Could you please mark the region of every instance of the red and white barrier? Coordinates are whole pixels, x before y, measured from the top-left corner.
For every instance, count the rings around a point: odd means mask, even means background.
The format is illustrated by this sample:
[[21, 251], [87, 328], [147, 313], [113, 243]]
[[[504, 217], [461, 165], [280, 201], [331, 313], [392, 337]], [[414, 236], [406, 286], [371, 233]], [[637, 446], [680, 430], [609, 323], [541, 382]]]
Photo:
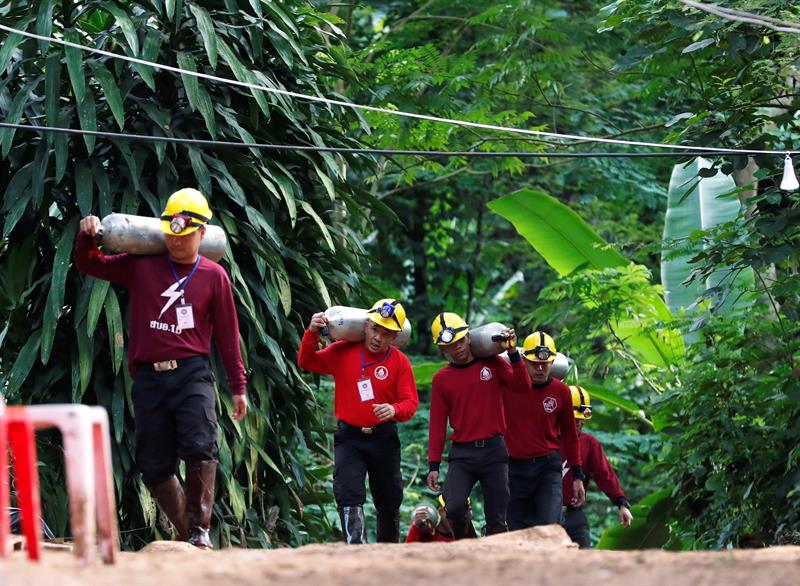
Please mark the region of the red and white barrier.
[[[33, 430], [55, 427], [60, 430], [63, 442], [70, 512], [75, 555], [79, 562], [88, 563], [92, 556], [93, 546], [98, 534], [101, 557], [105, 563], [113, 563], [119, 550], [116, 508], [113, 483], [108, 415], [105, 408], [74, 404], [50, 404], [19, 407], [6, 407], [4, 418], [14, 452], [20, 503], [30, 559], [38, 559], [41, 534], [41, 519], [38, 491], [38, 477], [35, 467], [35, 445], [33, 439]], [[6, 552], [4, 533], [8, 532], [8, 520], [3, 520], [0, 532], [0, 555]], [[7, 490], [3, 493], [3, 481], [8, 482], [4, 474], [0, 484], [0, 509], [7, 505]], [[32, 470], [21, 460], [20, 456], [24, 456], [32, 462]], [[0, 464], [5, 451], [0, 448]], [[24, 506], [30, 499], [29, 510]], [[35, 543], [31, 549], [32, 539]]]

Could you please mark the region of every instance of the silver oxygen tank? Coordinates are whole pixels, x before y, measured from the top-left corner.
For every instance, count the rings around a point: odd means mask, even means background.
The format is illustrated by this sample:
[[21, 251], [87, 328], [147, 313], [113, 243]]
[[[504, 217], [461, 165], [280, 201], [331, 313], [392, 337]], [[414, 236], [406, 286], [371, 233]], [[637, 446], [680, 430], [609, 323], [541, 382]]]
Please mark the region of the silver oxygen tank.
[[486, 358], [498, 355], [506, 351], [505, 344], [507, 338], [503, 332], [509, 328], [501, 323], [497, 322], [492, 322], [469, 330], [470, 342], [470, 348], [474, 356], [481, 358]]
[[569, 370], [569, 361], [567, 357], [560, 352], [557, 353], [550, 371], [551, 376], [562, 380], [567, 374]]
[[[332, 306], [324, 311], [329, 324], [320, 331], [321, 335], [326, 336], [336, 341], [341, 340], [352, 342], [364, 341], [365, 333], [364, 329], [367, 318], [367, 309], [344, 306]], [[412, 330], [410, 320], [406, 319], [402, 330], [392, 344], [400, 348], [407, 343], [410, 338]]]
[[[104, 247], [116, 252], [123, 252], [139, 255], [155, 255], [167, 253], [164, 236], [160, 229], [160, 218], [113, 213], [102, 219], [98, 239]], [[225, 233], [220, 226], [207, 225], [205, 235], [201, 241], [199, 254], [216, 262], [220, 260], [224, 254], [227, 243]]]

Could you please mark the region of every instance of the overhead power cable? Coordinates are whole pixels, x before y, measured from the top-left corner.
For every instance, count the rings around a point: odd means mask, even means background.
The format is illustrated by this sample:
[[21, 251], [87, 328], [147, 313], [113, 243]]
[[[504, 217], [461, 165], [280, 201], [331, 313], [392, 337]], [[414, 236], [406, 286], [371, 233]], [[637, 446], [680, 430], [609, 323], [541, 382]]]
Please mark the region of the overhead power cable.
[[[153, 62], [82, 45], [61, 39], [39, 35], [0, 24], [0, 30], [45, 42], [49, 42], [108, 57], [176, 73], [269, 93], [277, 94], [299, 99], [343, 107], [458, 126], [533, 136], [623, 145], [684, 151], [688, 150], [716, 154], [767, 154], [772, 155], [785, 154], [786, 151], [766, 150], [751, 150], [668, 144], [576, 135], [503, 126], [439, 117], [359, 104], [317, 96], [230, 79], [199, 72], [185, 70], [181, 68]], [[570, 146], [570, 143], [563, 143], [559, 146]]]
[[[716, 156], [731, 155], [726, 150], [716, 151], [702, 151], [692, 150], [660, 152], [562, 152], [500, 151], [446, 151], [335, 147], [325, 147], [309, 145], [258, 143], [223, 141], [123, 133], [9, 123], [1, 122], [0, 128], [4, 128], [41, 133], [62, 133], [81, 136], [91, 136], [115, 140], [138, 141], [180, 144], [217, 148], [243, 148], [276, 151], [298, 151], [325, 152], [358, 155], [403, 155], [433, 158], [448, 157], [481, 158], [504, 157], [531, 158], [634, 158]], [[739, 151], [739, 155], [759, 154], [759, 151]], [[800, 154], [800, 151], [778, 152], [782, 156], [788, 154]]]
[[718, 5], [704, 3], [692, 0], [679, 0], [685, 5], [714, 15], [726, 20], [759, 25], [776, 31], [796, 34], [800, 34], [800, 23], [791, 22], [757, 14], [731, 9]]

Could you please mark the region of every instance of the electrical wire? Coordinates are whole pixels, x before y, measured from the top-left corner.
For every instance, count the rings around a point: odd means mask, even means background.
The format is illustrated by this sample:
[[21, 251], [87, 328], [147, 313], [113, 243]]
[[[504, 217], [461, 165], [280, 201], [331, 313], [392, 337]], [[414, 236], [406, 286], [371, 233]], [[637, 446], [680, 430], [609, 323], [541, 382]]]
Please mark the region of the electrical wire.
[[[526, 129], [487, 124], [407, 112], [359, 104], [317, 96], [230, 79], [199, 72], [190, 71], [129, 56], [89, 47], [61, 39], [39, 35], [0, 24], [0, 30], [45, 42], [50, 42], [80, 50], [180, 74], [260, 91], [282, 95], [294, 98], [391, 115], [448, 124], [458, 126], [527, 135], [572, 140], [589, 141], [610, 144], [679, 150], [687, 150], [718, 154], [767, 154], [771, 155], [786, 154], [786, 151], [766, 150], [749, 150], [668, 144], [576, 135]], [[569, 146], [568, 142], [560, 146]]]
[[[116, 140], [139, 141], [180, 144], [218, 148], [242, 148], [277, 151], [299, 151], [322, 152], [357, 155], [396, 155], [417, 156], [433, 158], [448, 157], [482, 158], [503, 157], [532, 158], [636, 158], [673, 157], [718, 156], [731, 155], [726, 151], [699, 151], [693, 150], [665, 152], [540, 152], [518, 151], [439, 151], [365, 148], [327, 147], [304, 145], [237, 142], [109, 132], [44, 126], [28, 125], [0, 122], [0, 128], [43, 133], [60, 133], [83, 136], [91, 136]], [[759, 151], [741, 151], [736, 154], [759, 154]], [[800, 154], [800, 151], [793, 151], [789, 154]], [[783, 156], [787, 153], [775, 153]]]

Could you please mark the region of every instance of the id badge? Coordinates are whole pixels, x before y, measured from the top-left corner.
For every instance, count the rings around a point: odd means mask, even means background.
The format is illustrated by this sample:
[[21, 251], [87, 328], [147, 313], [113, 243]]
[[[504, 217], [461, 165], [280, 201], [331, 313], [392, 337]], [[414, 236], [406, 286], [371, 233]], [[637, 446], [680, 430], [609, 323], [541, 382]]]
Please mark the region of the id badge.
[[369, 378], [363, 378], [357, 381], [358, 391], [362, 402], [369, 401], [374, 399], [374, 393], [371, 381]]
[[177, 327], [182, 330], [190, 329], [194, 328], [194, 323], [192, 305], [190, 304], [180, 304], [176, 306], [177, 320]]

